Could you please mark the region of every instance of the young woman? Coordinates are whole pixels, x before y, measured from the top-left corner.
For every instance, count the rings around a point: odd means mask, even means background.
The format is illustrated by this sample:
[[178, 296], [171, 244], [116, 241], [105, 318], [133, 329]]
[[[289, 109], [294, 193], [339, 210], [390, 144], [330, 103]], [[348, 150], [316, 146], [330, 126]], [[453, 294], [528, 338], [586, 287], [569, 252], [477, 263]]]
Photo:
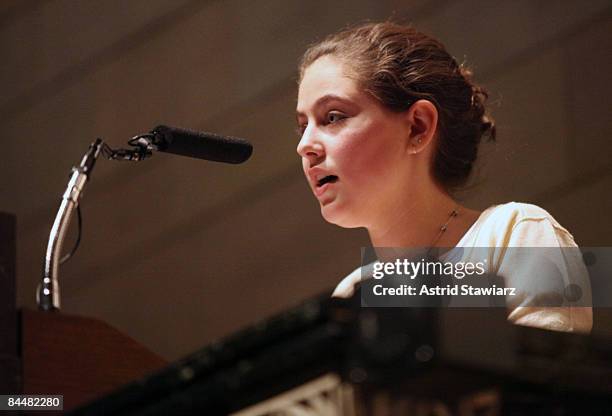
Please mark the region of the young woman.
[[[326, 220], [342, 227], [366, 227], [374, 247], [487, 247], [491, 249], [490, 271], [503, 276], [505, 285], [518, 288], [518, 295], [508, 300], [509, 320], [514, 323], [557, 330], [589, 332], [592, 326], [592, 308], [570, 306], [538, 307], [531, 301], [547, 290], [530, 270], [517, 272], [521, 267], [504, 256], [503, 247], [576, 247], [572, 235], [544, 210], [534, 205], [513, 202], [491, 207], [481, 212], [464, 207], [452, 197], [453, 192], [467, 182], [476, 158], [479, 143], [484, 136], [495, 139], [495, 127], [485, 108], [486, 92], [472, 81], [470, 71], [457, 63], [440, 42], [409, 27], [387, 22], [363, 25], [337, 33], [308, 49], [301, 62], [297, 110], [297, 120], [301, 137], [297, 150], [302, 159], [304, 172]], [[569, 283], [579, 285], [581, 299], [590, 298], [590, 288], [584, 265], [580, 259], [571, 259], [563, 265], [565, 277], [551, 286], [567, 287]], [[351, 296], [354, 286], [362, 277], [358, 269], [342, 280], [333, 296]]]

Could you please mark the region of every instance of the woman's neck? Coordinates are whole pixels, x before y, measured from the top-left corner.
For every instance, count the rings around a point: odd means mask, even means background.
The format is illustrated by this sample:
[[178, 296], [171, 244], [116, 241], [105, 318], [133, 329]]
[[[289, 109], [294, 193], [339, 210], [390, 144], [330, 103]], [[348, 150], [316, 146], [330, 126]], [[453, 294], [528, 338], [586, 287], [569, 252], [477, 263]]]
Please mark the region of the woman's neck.
[[[376, 222], [367, 227], [373, 247], [428, 247], [432, 246], [443, 247], [454, 247], [471, 226], [479, 218], [480, 212], [468, 209], [460, 205], [445, 192], [434, 186], [429, 186], [411, 193], [405, 193], [404, 201], [395, 201], [376, 218]], [[440, 227], [448, 222], [446, 231], [440, 234]], [[450, 216], [454, 209], [458, 212], [458, 216]]]

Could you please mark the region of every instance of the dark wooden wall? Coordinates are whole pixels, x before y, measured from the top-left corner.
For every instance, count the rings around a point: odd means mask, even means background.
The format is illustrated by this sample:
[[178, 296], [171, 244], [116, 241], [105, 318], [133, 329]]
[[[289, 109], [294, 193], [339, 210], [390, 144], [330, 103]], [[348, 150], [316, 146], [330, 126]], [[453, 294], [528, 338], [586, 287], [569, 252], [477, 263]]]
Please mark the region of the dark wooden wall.
[[15, 215], [0, 212], [0, 375], [0, 390], [3, 394], [19, 392], [20, 363], [18, 349], [18, 341], [16, 301], [16, 221]]

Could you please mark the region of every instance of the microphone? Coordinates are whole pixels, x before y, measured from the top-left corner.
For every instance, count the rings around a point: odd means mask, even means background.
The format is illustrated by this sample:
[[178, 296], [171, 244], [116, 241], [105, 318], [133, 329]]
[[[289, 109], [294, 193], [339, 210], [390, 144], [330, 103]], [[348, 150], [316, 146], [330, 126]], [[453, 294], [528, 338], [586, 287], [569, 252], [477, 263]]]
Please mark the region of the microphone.
[[252, 145], [247, 141], [243, 139], [203, 132], [198, 132], [186, 129], [159, 125], [151, 131], [150, 136], [152, 139], [152, 143], [158, 151], [219, 162], [237, 164], [242, 163], [249, 159], [252, 153]]

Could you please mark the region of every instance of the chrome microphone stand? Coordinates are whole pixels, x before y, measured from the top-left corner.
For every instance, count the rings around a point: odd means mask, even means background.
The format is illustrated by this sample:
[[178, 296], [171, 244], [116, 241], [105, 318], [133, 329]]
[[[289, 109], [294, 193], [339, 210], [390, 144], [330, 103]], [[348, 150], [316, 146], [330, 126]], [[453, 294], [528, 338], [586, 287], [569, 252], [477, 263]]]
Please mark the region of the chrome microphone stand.
[[110, 160], [131, 160], [135, 161], [142, 160], [150, 156], [153, 149], [149, 142], [148, 137], [144, 135], [133, 138], [134, 143], [129, 143], [137, 148], [131, 150], [121, 149], [113, 150], [100, 139], [96, 139], [90, 146], [78, 167], [73, 167], [69, 182], [63, 196], [50, 233], [45, 256], [42, 282], [38, 285], [36, 298], [39, 309], [47, 311], [59, 310], [61, 305], [58, 278], [59, 266], [61, 262], [60, 257], [65, 236], [75, 210], [78, 206], [81, 195], [94, 167], [96, 161], [101, 151]]

